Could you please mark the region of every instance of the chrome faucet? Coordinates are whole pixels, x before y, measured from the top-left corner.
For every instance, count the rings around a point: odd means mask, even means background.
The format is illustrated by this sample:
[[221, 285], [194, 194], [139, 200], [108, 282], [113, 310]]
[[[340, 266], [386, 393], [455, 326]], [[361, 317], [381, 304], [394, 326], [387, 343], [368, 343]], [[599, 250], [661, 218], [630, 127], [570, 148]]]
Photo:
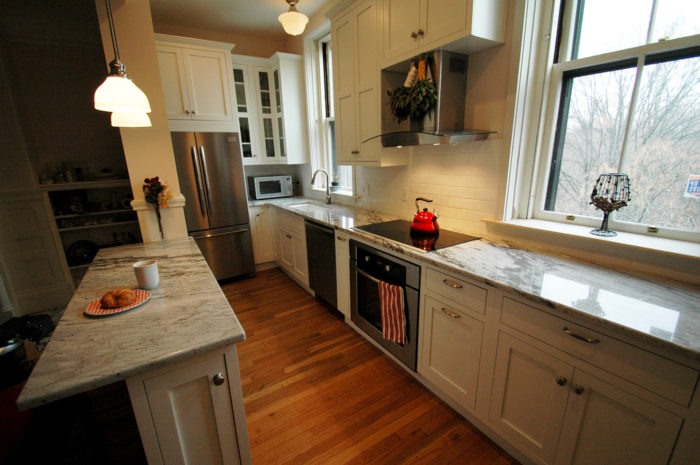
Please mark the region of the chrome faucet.
[[324, 173], [326, 176], [326, 190], [324, 194], [325, 195], [326, 203], [331, 204], [330, 180], [329, 173], [324, 169], [317, 169], [313, 174], [311, 181], [312, 187], [314, 183], [316, 178], [316, 175], [320, 172]]

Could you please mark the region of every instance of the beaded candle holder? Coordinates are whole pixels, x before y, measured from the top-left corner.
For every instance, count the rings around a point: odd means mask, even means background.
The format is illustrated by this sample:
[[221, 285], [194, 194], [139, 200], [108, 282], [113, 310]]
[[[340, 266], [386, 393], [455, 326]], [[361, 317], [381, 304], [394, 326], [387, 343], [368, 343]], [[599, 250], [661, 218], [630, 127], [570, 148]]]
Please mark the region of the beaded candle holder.
[[618, 235], [615, 231], [608, 229], [608, 221], [610, 213], [626, 206], [629, 200], [630, 186], [629, 178], [626, 174], [620, 173], [604, 173], [599, 176], [591, 194], [591, 204], [604, 212], [603, 220], [600, 228], [590, 231], [591, 234], [600, 236], [611, 237]]

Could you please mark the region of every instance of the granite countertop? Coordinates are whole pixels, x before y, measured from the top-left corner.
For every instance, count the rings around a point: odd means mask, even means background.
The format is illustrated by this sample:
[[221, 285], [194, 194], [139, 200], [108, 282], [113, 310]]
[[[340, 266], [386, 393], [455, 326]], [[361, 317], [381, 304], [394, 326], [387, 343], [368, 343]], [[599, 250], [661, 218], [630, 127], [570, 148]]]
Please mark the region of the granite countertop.
[[[101, 249], [77, 289], [17, 401], [19, 409], [27, 409], [136, 375], [224, 346], [245, 340], [245, 333], [193, 239], [174, 240]], [[131, 264], [143, 259], [157, 259], [161, 285], [152, 291], [151, 299], [143, 305], [126, 312], [106, 317], [92, 318], [84, 316], [83, 311], [88, 304], [111, 290], [122, 287], [138, 287]]]
[[288, 198], [258, 202], [271, 204], [330, 225], [351, 235], [409, 258], [524, 297], [549, 308], [565, 317], [569, 315], [584, 322], [593, 329], [598, 328], [625, 335], [674, 354], [700, 363], [700, 289], [695, 285], [667, 283], [635, 276], [567, 258], [518, 248], [505, 244], [482, 239], [431, 252], [427, 252], [353, 228], [360, 225], [396, 219], [391, 216], [340, 205], [330, 205], [304, 198]]

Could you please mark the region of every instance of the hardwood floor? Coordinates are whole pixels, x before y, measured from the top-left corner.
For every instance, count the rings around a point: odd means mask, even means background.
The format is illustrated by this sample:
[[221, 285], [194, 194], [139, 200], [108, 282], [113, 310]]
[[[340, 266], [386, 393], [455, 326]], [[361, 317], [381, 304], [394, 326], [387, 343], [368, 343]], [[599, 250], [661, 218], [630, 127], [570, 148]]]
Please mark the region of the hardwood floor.
[[226, 284], [222, 287], [246, 332], [247, 341], [237, 344], [253, 461], [256, 465], [292, 464], [432, 464], [436, 465], [457, 464], [501, 465], [518, 463], [342, 321], [339, 313], [318, 302], [277, 269], [260, 272], [255, 278]]

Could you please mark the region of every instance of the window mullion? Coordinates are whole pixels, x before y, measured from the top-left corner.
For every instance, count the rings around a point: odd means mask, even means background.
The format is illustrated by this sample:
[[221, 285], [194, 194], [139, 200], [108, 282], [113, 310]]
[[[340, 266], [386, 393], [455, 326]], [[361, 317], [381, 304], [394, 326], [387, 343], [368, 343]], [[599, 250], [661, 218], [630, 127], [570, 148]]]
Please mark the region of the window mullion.
[[641, 82], [642, 75], [644, 64], [644, 55], [638, 57], [637, 69], [634, 86], [633, 86], [631, 99], [628, 111], [627, 119], [622, 143], [620, 156], [617, 168], [618, 172], [622, 172], [622, 168], [624, 163], [630, 131], [633, 123], [636, 104], [638, 97], [638, 93]]
[[657, 8], [658, 4], [658, 0], [653, 0], [652, 7], [647, 35], [646, 43], [648, 44], [652, 41], [655, 24]]

